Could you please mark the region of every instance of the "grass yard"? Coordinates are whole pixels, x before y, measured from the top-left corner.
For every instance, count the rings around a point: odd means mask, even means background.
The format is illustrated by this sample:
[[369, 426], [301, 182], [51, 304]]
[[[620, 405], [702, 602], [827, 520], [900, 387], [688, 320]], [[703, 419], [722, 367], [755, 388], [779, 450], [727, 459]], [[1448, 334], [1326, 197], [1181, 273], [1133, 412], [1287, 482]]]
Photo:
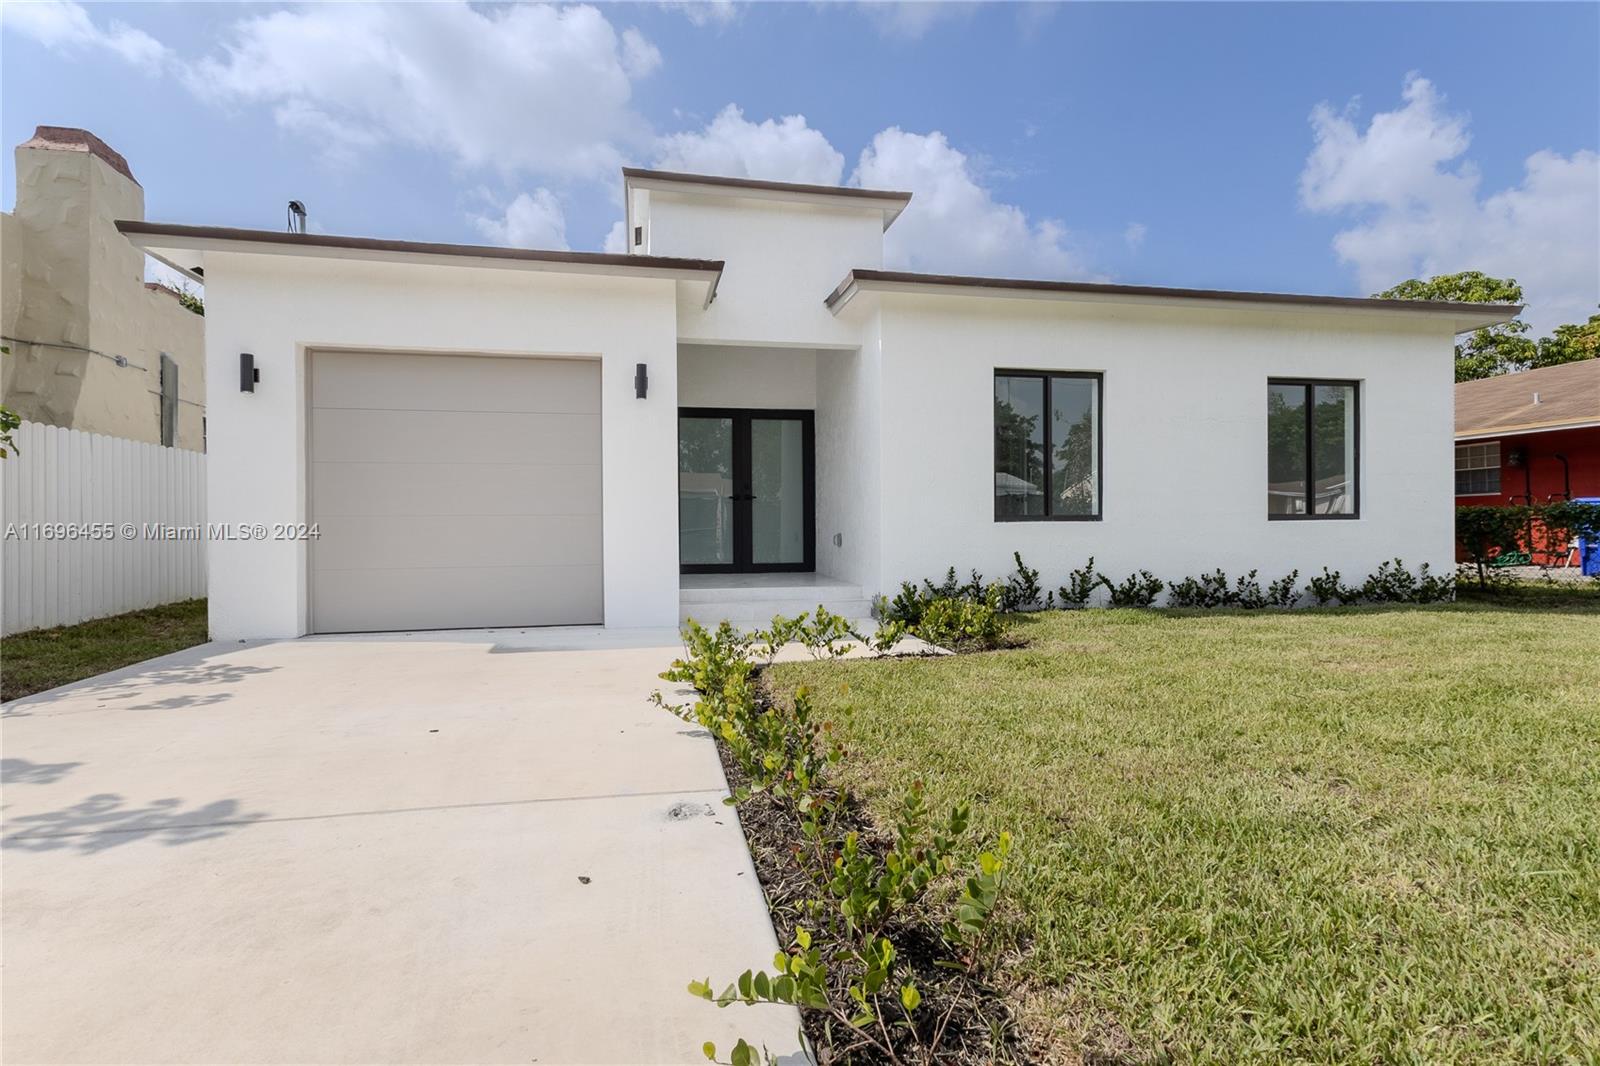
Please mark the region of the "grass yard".
[[196, 599], [67, 626], [26, 632], [0, 639], [0, 698], [7, 701], [203, 643], [208, 639], [206, 600]]
[[1027, 648], [946, 658], [782, 664], [770, 676], [781, 691], [804, 681], [826, 705], [849, 704], [847, 778], [880, 816], [903, 784], [921, 778], [938, 806], [973, 795], [978, 831], [1014, 830], [1020, 859], [1012, 885], [1024, 948], [1005, 973], [1028, 1026], [1061, 1062], [1517, 1062], [1600, 1061], [1600, 602], [1547, 596], [1523, 604], [1216, 613], [1110, 610], [1032, 615], [1019, 622]]

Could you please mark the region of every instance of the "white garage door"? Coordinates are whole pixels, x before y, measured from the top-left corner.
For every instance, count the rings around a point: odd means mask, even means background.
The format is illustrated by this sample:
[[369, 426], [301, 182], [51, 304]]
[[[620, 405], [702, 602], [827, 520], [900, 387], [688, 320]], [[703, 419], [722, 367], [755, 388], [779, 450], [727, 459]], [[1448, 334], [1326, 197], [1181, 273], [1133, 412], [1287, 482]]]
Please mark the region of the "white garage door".
[[310, 543], [311, 629], [326, 632], [599, 623], [602, 619], [600, 365], [594, 360], [510, 358], [365, 352], [316, 352], [311, 355], [309, 509], [321, 536]]

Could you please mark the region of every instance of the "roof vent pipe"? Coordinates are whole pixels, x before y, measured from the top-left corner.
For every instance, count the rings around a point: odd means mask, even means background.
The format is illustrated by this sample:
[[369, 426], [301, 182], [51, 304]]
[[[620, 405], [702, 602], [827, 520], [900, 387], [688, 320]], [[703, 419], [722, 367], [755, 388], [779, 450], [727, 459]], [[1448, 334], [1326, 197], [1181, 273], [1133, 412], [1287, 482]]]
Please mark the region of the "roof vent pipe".
[[1539, 392], [1535, 391], [1532, 395], [1532, 403], [1535, 405], [1541, 404], [1541, 400]]

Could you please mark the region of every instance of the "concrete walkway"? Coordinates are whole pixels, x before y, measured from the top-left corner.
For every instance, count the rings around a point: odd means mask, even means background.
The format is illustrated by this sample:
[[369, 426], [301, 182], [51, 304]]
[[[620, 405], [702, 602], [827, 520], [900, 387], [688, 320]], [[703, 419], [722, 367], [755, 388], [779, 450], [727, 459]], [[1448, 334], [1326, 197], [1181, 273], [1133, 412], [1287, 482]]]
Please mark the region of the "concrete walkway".
[[5, 705], [3, 709], [3, 1003], [0, 1056], [5, 1062], [406, 1063], [703, 1063], [699, 1045], [711, 1038], [725, 1054], [736, 1035], [799, 1059], [796, 1014], [785, 1008], [714, 1008], [684, 991], [690, 978], [729, 979], [747, 967], [769, 966], [776, 943], [710, 739], [645, 701], [678, 648], [671, 632], [626, 636], [595, 630], [524, 630], [209, 645]]

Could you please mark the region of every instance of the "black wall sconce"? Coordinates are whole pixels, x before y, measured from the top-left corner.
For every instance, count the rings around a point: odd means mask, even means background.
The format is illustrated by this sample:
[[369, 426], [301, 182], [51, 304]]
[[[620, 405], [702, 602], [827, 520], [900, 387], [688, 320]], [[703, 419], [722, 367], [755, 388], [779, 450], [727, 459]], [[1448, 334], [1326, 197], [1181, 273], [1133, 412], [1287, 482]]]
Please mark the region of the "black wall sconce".
[[253, 353], [240, 353], [240, 387], [242, 392], [254, 393], [255, 385], [260, 379], [259, 370], [255, 367]]
[[645, 399], [647, 394], [647, 368], [645, 363], [638, 363], [636, 366], [636, 372], [634, 381], [637, 399]]

